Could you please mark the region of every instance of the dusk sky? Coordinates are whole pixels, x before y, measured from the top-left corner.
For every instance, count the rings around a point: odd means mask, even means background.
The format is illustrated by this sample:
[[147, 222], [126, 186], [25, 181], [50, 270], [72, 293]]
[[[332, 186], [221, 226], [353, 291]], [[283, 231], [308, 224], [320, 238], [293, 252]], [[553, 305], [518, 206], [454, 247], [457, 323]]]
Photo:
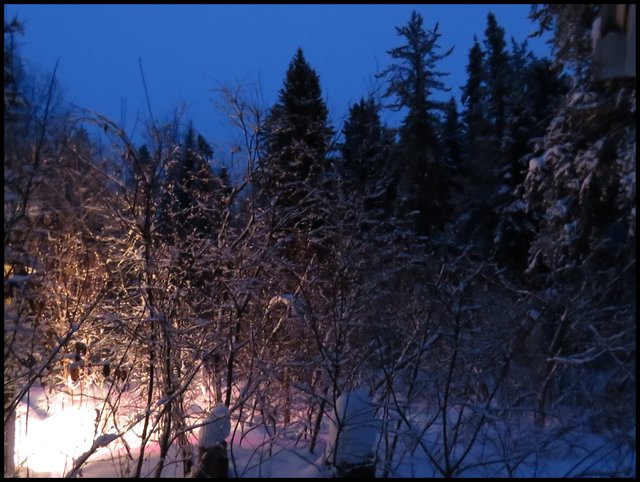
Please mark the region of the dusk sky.
[[[524, 40], [536, 27], [527, 19], [531, 5], [79, 5], [4, 5], [5, 18], [17, 17], [25, 23], [26, 34], [18, 39], [21, 53], [30, 68], [49, 73], [59, 59], [58, 77], [68, 101], [99, 112], [124, 125], [126, 131], [136, 137], [140, 134], [140, 122], [135, 133], [136, 118], [147, 118], [147, 112], [138, 59], [142, 60], [154, 116], [163, 119], [182, 103], [188, 108], [184, 121], [193, 120], [195, 127], [215, 146], [218, 153], [227, 150], [234, 132], [214, 105], [219, 99], [214, 90], [222, 85], [260, 85], [265, 105], [270, 107], [276, 100], [288, 66], [297, 48], [302, 48], [308, 61], [318, 74], [334, 127], [341, 129], [349, 105], [368, 93], [375, 84], [374, 75], [389, 64], [388, 50], [402, 44], [403, 38], [397, 35], [395, 27], [405, 25], [414, 9], [421, 13], [429, 30], [439, 21], [441, 53], [455, 45], [454, 53], [440, 63], [439, 70], [451, 73], [444, 79], [453, 94], [459, 100], [461, 86], [465, 83], [468, 54], [475, 34], [482, 42], [488, 13], [492, 11], [506, 32], [506, 39]], [[538, 57], [548, 55], [549, 48], [541, 38], [529, 39], [529, 46]], [[397, 124], [398, 117], [385, 112], [382, 118], [392, 125]]]

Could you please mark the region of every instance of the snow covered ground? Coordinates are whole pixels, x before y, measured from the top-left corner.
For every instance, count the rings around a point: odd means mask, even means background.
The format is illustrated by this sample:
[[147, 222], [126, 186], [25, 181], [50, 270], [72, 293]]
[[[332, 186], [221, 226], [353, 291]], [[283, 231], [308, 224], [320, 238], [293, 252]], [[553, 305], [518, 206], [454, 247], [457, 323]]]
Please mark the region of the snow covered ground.
[[[552, 424], [540, 429], [524, 417], [506, 422], [495, 417], [483, 426], [472, 443], [471, 433], [460, 433], [457, 444], [450, 448], [452, 461], [458, 460], [470, 446], [457, 475], [471, 477], [556, 477], [613, 474], [634, 477], [636, 472], [635, 437], [631, 432], [628, 440], [615, 439], [608, 435], [566, 430]], [[46, 393], [40, 389], [33, 389], [28, 400], [20, 404], [16, 425], [16, 465], [21, 467], [20, 476], [37, 477], [59, 477], [68, 474], [77, 458], [95, 443], [96, 410], [101, 408], [100, 390], [91, 390], [81, 396], [77, 394]], [[329, 416], [325, 418], [319, 441], [313, 453], [309, 452], [309, 441], [292, 431], [271, 438], [263, 424], [238, 423], [237, 414], [232, 414], [232, 427], [227, 440], [229, 448], [229, 472], [231, 477], [314, 478], [330, 476], [328, 470], [322, 463], [331, 430]], [[399, 432], [399, 442], [389, 467], [389, 477], [432, 477], [441, 475], [436, 466], [443, 462], [442, 420], [425, 425], [427, 407], [414, 407], [411, 418], [412, 428], [402, 427]], [[135, 471], [139, 450], [141, 427], [140, 423], [118, 440], [114, 440], [99, 449], [85, 462], [77, 477], [131, 477]], [[142, 477], [153, 477], [159, 457], [158, 443], [152, 442], [145, 449], [145, 459], [141, 473]], [[174, 444], [162, 473], [162, 477], [183, 477], [183, 464]], [[383, 475], [383, 462], [391, 431], [380, 437], [377, 429], [376, 444], [378, 458], [377, 475]], [[188, 421], [192, 426], [201, 423], [205, 414], [194, 403], [193, 418]], [[196, 446], [198, 429], [194, 429], [188, 439]], [[455, 408], [448, 419], [455, 420], [459, 413]], [[116, 432], [115, 427], [109, 427], [105, 433]], [[120, 405], [126, 408], [126, 399]], [[377, 427], [384, 426], [379, 419]], [[111, 437], [103, 437], [107, 443]]]

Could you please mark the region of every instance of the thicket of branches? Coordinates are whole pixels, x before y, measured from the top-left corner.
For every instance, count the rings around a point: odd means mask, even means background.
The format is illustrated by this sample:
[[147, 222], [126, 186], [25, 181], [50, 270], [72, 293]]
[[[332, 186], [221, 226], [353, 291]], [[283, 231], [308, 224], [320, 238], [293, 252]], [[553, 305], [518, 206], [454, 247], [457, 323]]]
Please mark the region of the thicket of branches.
[[[118, 125], [96, 113], [65, 109], [53, 76], [39, 85], [23, 71], [15, 42], [22, 29], [20, 22], [5, 23], [5, 246], [4, 436], [8, 435], [19, 402], [36, 386], [77, 392], [99, 386], [102, 402], [93, 444], [68, 472], [76, 475], [92, 452], [140, 426], [141, 446], [121, 468], [123, 475], [141, 476], [148, 443], [158, 442], [161, 454], [153, 473], [160, 476], [172, 447], [178, 449], [185, 474], [192, 466], [193, 399], [205, 399], [202, 416], [223, 402], [246, 431], [259, 424], [269, 433], [268, 448], [280, 436], [307, 442], [311, 454], [319, 452], [319, 433], [339, 394], [362, 387], [371, 395], [379, 422], [379, 475], [393, 475], [408, 452], [426, 457], [435, 475], [454, 476], [487, 467], [487, 474], [519, 475], [545, 450], [553, 450], [568, 430], [588, 428], [632, 449], [635, 437], [635, 81], [576, 82], [571, 87], [547, 59], [537, 59], [521, 44], [507, 52], [504, 31], [490, 14], [483, 49], [478, 41], [471, 50], [460, 120], [454, 103], [434, 102], [433, 91], [445, 88], [435, 67], [441, 58], [438, 28], [424, 29], [421, 16], [414, 12], [407, 26], [397, 29], [403, 45], [388, 52], [397, 63], [381, 74], [390, 82], [387, 95], [409, 111], [398, 135], [379, 120], [380, 103], [372, 96], [352, 106], [340, 139], [330, 123], [317, 76], [299, 49], [292, 60], [276, 106], [262, 106], [237, 87], [221, 89], [221, 100], [242, 141], [235, 150], [245, 169], [242, 179], [232, 179], [205, 139], [179, 117], [165, 123], [149, 119], [145, 145], [135, 145]], [[573, 5], [534, 10], [544, 28], [568, 17]], [[572, 39], [558, 26], [554, 37], [562, 54]], [[88, 132], [97, 126], [103, 134], [103, 144], [96, 143]], [[628, 474], [636, 467], [609, 467], [609, 474]]]

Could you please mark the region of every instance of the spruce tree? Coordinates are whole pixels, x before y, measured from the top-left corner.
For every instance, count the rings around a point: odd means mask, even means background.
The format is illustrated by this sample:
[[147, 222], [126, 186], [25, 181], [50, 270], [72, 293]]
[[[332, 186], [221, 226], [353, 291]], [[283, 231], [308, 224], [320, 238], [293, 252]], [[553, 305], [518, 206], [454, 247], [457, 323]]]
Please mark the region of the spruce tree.
[[220, 177], [215, 175], [211, 167], [212, 149], [203, 137], [195, 132], [192, 124], [190, 124], [181, 147], [181, 153], [176, 159], [169, 161], [163, 198], [163, 205], [160, 211], [160, 227], [163, 234], [168, 235], [176, 242], [185, 241], [188, 236], [195, 235], [199, 237], [216, 238], [216, 228], [220, 221], [223, 199], [228, 188]]
[[540, 35], [546, 32], [554, 32], [549, 40], [552, 50], [554, 67], [561, 69], [566, 66], [571, 70], [573, 79], [577, 85], [581, 83], [589, 82], [591, 71], [592, 43], [592, 29], [594, 21], [598, 16], [601, 5], [597, 4], [532, 4], [530, 18], [539, 23], [540, 28], [534, 35]]
[[313, 186], [318, 184], [327, 168], [326, 158], [333, 133], [328, 121], [328, 110], [322, 97], [319, 78], [314, 69], [310, 67], [304, 56], [303, 51], [299, 47], [287, 70], [284, 86], [280, 91], [278, 101], [273, 107], [267, 120], [266, 155], [260, 167], [259, 187], [270, 199], [277, 198], [285, 205], [291, 205], [301, 199], [301, 183]]
[[[499, 26], [494, 15], [490, 13], [487, 18], [484, 45], [486, 50], [482, 51], [480, 44], [476, 41], [469, 53], [468, 80], [463, 89], [464, 116], [466, 127], [465, 157], [467, 170], [468, 227], [474, 231], [474, 240], [479, 250], [477, 254], [483, 257], [493, 255], [514, 267], [521, 267], [526, 257], [527, 245], [530, 235], [521, 236], [522, 230], [530, 231], [531, 223], [515, 206], [522, 206], [516, 202], [514, 190], [521, 180], [524, 167], [520, 159], [527, 153], [527, 144], [531, 138], [541, 135], [545, 125], [543, 119], [534, 112], [533, 66], [535, 59], [528, 50], [526, 42], [519, 44], [513, 42], [511, 53], [505, 50], [504, 29]], [[543, 105], [537, 104], [543, 110]]]
[[348, 118], [343, 129], [344, 141], [340, 146], [343, 159], [341, 170], [342, 178], [344, 182], [345, 197], [362, 203], [363, 214], [367, 219], [379, 221], [387, 217], [392, 213], [395, 194], [395, 186], [389, 164], [391, 152], [394, 146], [395, 132], [381, 123], [379, 112], [381, 106], [370, 97], [366, 101], [363, 97], [358, 103], [350, 106]]
[[289, 66], [283, 87], [280, 91], [278, 101], [272, 108], [266, 121], [265, 132], [266, 152], [259, 163], [256, 184], [259, 199], [264, 206], [270, 206], [275, 229], [273, 233], [277, 238], [289, 240], [286, 250], [302, 257], [308, 243], [308, 236], [313, 230], [316, 244], [322, 244], [318, 237], [326, 218], [325, 208], [330, 202], [331, 190], [326, 187], [331, 181], [328, 156], [334, 132], [328, 121], [328, 110], [322, 96], [319, 77], [304, 57], [303, 51], [299, 47]]
[[493, 255], [498, 262], [520, 271], [525, 270], [529, 247], [534, 235], [535, 223], [531, 214], [527, 212], [516, 191], [517, 187], [524, 181], [528, 165], [531, 139], [539, 139], [543, 136], [555, 110], [560, 104], [565, 91], [564, 80], [552, 69], [549, 59], [537, 59], [528, 49], [526, 42], [519, 44], [513, 41], [509, 62], [511, 79], [511, 88], [507, 98], [505, 113], [506, 124], [502, 137], [500, 156], [496, 161], [497, 188], [492, 201], [493, 210], [498, 214], [498, 221], [493, 234]]
[[349, 115], [343, 130], [344, 142], [341, 146], [341, 150], [344, 160], [345, 175], [352, 180], [354, 185], [363, 188], [382, 175], [382, 171], [386, 166], [389, 150], [393, 142], [393, 132], [381, 123], [378, 104], [370, 97], [367, 101], [363, 98], [357, 103], [350, 106]]
[[466, 139], [464, 146], [465, 158], [469, 161], [484, 151], [482, 143], [488, 133], [488, 126], [486, 110], [487, 108], [487, 95], [486, 78], [484, 53], [477, 39], [474, 36], [474, 43], [469, 52], [468, 63], [466, 68], [467, 76], [467, 82], [462, 88], [462, 103], [464, 107], [463, 115], [462, 115], [465, 127]]
[[486, 69], [487, 73], [488, 101], [488, 114], [493, 126], [493, 133], [496, 147], [500, 147], [500, 141], [505, 125], [505, 110], [506, 100], [510, 87], [510, 79], [508, 67], [509, 56], [506, 51], [506, 43], [504, 39], [505, 32], [503, 28], [499, 26], [494, 15], [490, 12], [487, 17], [487, 27], [485, 31], [485, 47], [487, 55]]
[[453, 49], [440, 54], [438, 24], [431, 30], [424, 30], [422, 16], [413, 10], [409, 23], [405, 26], [396, 28], [398, 34], [406, 39], [406, 44], [388, 51], [395, 62], [377, 76], [388, 78], [388, 87], [384, 96], [396, 99], [388, 106], [394, 109], [408, 108], [408, 112], [400, 129], [400, 157], [402, 163], [397, 166], [399, 182], [399, 211], [404, 217], [417, 214], [415, 225], [419, 232], [427, 232], [435, 225], [439, 225], [446, 218], [447, 181], [447, 173], [442, 157], [442, 149], [437, 135], [439, 114], [446, 104], [432, 99], [435, 90], [448, 91], [440, 78], [449, 74], [435, 70], [437, 62], [450, 55]]
[[[551, 30], [555, 66], [569, 66], [573, 84], [546, 126], [544, 136], [531, 143], [526, 177], [520, 188], [525, 208], [538, 222], [530, 247], [526, 277], [533, 286], [543, 287], [538, 292], [548, 323], [545, 327], [543, 345], [547, 362], [538, 392], [537, 409], [542, 413], [559, 400], [566, 400], [566, 393], [574, 393], [574, 405], [597, 430], [605, 430], [613, 437], [623, 437], [635, 424], [636, 402], [635, 377], [636, 349], [635, 337], [637, 321], [636, 298], [636, 146], [637, 138], [636, 79], [621, 77], [600, 81], [589, 76], [592, 61], [591, 26], [601, 5], [561, 5], [533, 6], [533, 17], [540, 22], [541, 30]], [[548, 91], [548, 79], [537, 82], [541, 92]], [[561, 387], [558, 394], [552, 389], [556, 383]], [[605, 373], [606, 383], [599, 383]], [[574, 385], [564, 382], [578, 380]]]
[[446, 106], [444, 113], [444, 121], [442, 127], [441, 142], [443, 147], [444, 155], [448, 168], [451, 173], [460, 173], [462, 167], [461, 162], [462, 137], [463, 131], [462, 125], [459, 118], [455, 97], [451, 97]]
[[506, 124], [502, 135], [501, 150], [501, 157], [498, 163], [498, 168], [503, 178], [507, 174], [509, 187], [513, 188], [524, 180], [524, 171], [527, 166], [521, 162], [521, 158], [529, 152], [529, 141], [544, 135], [546, 127], [567, 89], [566, 79], [559, 75], [547, 58], [539, 59], [529, 51], [526, 41], [519, 44], [512, 40], [512, 49], [509, 57], [510, 89], [506, 98], [505, 113]]

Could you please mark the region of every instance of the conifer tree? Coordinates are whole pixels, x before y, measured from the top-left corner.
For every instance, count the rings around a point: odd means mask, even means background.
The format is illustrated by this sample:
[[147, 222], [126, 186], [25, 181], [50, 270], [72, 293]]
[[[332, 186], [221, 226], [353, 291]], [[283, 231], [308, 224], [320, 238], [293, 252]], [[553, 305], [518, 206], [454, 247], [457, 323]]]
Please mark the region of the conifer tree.
[[[265, 124], [265, 152], [258, 164], [258, 171], [255, 176], [258, 193], [257, 199], [265, 206], [270, 206], [274, 236], [279, 239], [287, 240], [283, 249], [293, 256], [304, 258], [310, 243], [314, 245], [313, 251], [324, 243], [320, 228], [324, 225], [327, 215], [325, 209], [330, 204], [334, 189], [327, 189], [327, 184], [332, 182], [328, 157], [334, 132], [328, 120], [328, 110], [322, 96], [319, 77], [306, 60], [300, 47], [289, 65], [283, 87], [280, 91], [278, 101], [271, 109]], [[313, 242], [308, 236], [313, 232]]]
[[487, 55], [487, 61], [486, 65], [487, 75], [488, 99], [488, 108], [487, 112], [493, 127], [494, 143], [498, 147], [505, 125], [505, 114], [506, 98], [509, 92], [510, 80], [508, 65], [509, 58], [506, 50], [506, 43], [504, 39], [505, 32], [503, 28], [499, 26], [494, 15], [490, 12], [487, 17], [487, 27], [485, 31], [485, 47]]
[[470, 50], [467, 68], [468, 78], [463, 88], [464, 149], [467, 207], [464, 211], [466, 217], [467, 235], [473, 230], [474, 243], [479, 250], [478, 255], [489, 256], [516, 269], [524, 269], [533, 226], [530, 216], [522, 212], [522, 203], [518, 201], [515, 189], [522, 182], [527, 165], [523, 158], [528, 152], [530, 140], [543, 135], [553, 109], [563, 92], [563, 82], [545, 59], [537, 59], [529, 50], [526, 42], [518, 43], [512, 40], [511, 52], [505, 50], [504, 29], [499, 26], [493, 14], [488, 14], [483, 50], [477, 39]]
[[459, 173], [461, 169], [461, 156], [463, 128], [459, 118], [456, 101], [452, 96], [446, 105], [444, 113], [444, 120], [442, 128], [441, 140], [444, 152], [444, 157], [447, 163], [449, 171], [453, 173]]
[[486, 75], [484, 64], [484, 53], [477, 39], [474, 36], [474, 43], [469, 52], [468, 63], [466, 68], [467, 76], [467, 81], [462, 89], [463, 119], [465, 126], [466, 140], [464, 143], [465, 158], [469, 161], [483, 151], [482, 141], [488, 133], [486, 109], [487, 109], [487, 98]]
[[220, 177], [215, 175], [210, 164], [213, 153], [212, 149], [203, 137], [195, 132], [192, 124], [190, 124], [181, 148], [181, 155], [169, 162], [163, 196], [163, 205], [160, 211], [160, 220], [161, 230], [164, 234], [169, 235], [176, 241], [184, 240], [190, 235], [196, 235], [202, 237], [215, 238], [217, 225], [219, 224], [225, 192], [228, 188]]
[[600, 4], [532, 4], [530, 18], [538, 22], [540, 27], [534, 35], [540, 35], [544, 32], [553, 32], [550, 41], [552, 51], [554, 66], [559, 68], [568, 67], [576, 84], [589, 81], [591, 70], [592, 32], [593, 22], [597, 18], [600, 8]]
[[390, 168], [390, 156], [394, 146], [395, 132], [382, 124], [379, 114], [380, 105], [370, 96], [366, 101], [363, 97], [358, 103], [350, 106], [349, 116], [343, 129], [344, 141], [340, 147], [343, 159], [341, 172], [344, 183], [345, 196], [357, 202], [362, 201], [363, 216], [367, 219], [374, 219], [381, 220], [387, 217], [392, 213], [395, 194], [395, 185]]
[[406, 44], [388, 51], [395, 62], [377, 76], [388, 78], [388, 87], [384, 96], [396, 99], [388, 106], [394, 109], [408, 108], [408, 113], [400, 129], [400, 160], [397, 167], [399, 182], [399, 211], [402, 216], [418, 214], [415, 225], [419, 232], [427, 232], [435, 225], [439, 224], [446, 218], [447, 174], [442, 158], [442, 149], [437, 135], [439, 114], [445, 104], [431, 98], [435, 90], [443, 91], [447, 90], [440, 78], [448, 74], [435, 70], [437, 62], [450, 55], [453, 49], [440, 53], [438, 24], [431, 30], [424, 30], [422, 16], [413, 10], [409, 23], [405, 26], [396, 28], [398, 34], [406, 39]]
[[267, 123], [266, 155], [260, 167], [261, 175], [258, 182], [261, 189], [269, 198], [277, 198], [286, 205], [291, 205], [301, 199], [300, 183], [306, 183], [310, 186], [318, 184], [327, 167], [326, 157], [328, 152], [333, 132], [328, 120], [328, 110], [321, 96], [321, 89], [318, 75], [305, 59], [302, 49], [299, 48], [289, 66], [283, 87], [280, 91], [278, 101], [271, 110]]
[[[519, 188], [526, 209], [537, 221], [525, 275], [530, 283], [545, 288], [538, 291], [550, 322], [546, 328], [543, 348], [547, 361], [537, 395], [537, 408], [543, 413], [553, 402], [553, 385], [557, 383], [563, 388], [557, 399], [565, 398], [567, 393], [575, 393], [574, 402], [594, 428], [604, 422], [612, 437], [618, 437], [635, 426], [636, 398], [634, 367], [636, 359], [636, 229], [636, 79], [620, 77], [601, 81], [590, 77], [592, 60], [591, 29], [600, 5], [548, 5], [532, 7], [532, 17], [540, 22], [541, 31], [550, 30], [554, 56], [553, 67], [569, 66], [572, 85], [546, 126], [544, 136], [530, 144], [531, 153], [526, 157], [528, 167], [525, 180]], [[544, 74], [537, 81], [539, 92], [549, 92], [549, 80]], [[602, 374], [606, 374], [606, 383], [598, 383]], [[572, 386], [564, 382], [572, 380], [579, 380]]]
[[492, 210], [498, 214], [497, 224], [493, 233], [493, 249], [492, 253], [497, 261], [520, 271], [525, 270], [529, 246], [534, 235], [535, 223], [530, 213], [525, 212], [524, 205], [519, 199], [516, 189], [524, 181], [531, 141], [543, 136], [555, 110], [560, 104], [565, 91], [564, 79], [551, 69], [551, 62], [547, 59], [538, 59], [528, 49], [526, 42], [519, 44], [513, 41], [509, 59], [510, 81], [511, 88], [507, 98], [505, 113], [506, 124], [502, 137], [500, 155], [495, 162], [497, 188], [492, 197]]
[[386, 166], [389, 150], [393, 142], [393, 131], [382, 125], [379, 114], [379, 107], [371, 97], [367, 101], [363, 98], [358, 102], [350, 107], [349, 116], [343, 129], [344, 141], [341, 147], [346, 175], [354, 181], [354, 185], [363, 188], [382, 175], [382, 171]]

